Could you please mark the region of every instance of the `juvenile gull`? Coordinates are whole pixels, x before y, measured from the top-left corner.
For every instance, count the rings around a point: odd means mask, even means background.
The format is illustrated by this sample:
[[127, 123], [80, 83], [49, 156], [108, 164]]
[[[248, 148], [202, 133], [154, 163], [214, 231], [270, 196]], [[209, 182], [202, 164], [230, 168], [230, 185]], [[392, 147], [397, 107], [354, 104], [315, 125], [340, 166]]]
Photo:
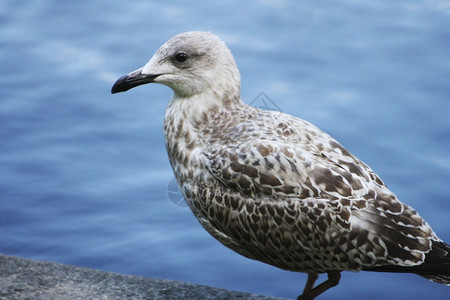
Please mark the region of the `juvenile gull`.
[[[161, 83], [171, 88], [174, 93], [165, 113], [164, 131], [168, 156], [181, 191], [190, 208], [203, 227], [221, 243], [242, 255], [287, 270], [308, 273], [308, 279], [300, 299], [312, 299], [340, 282], [340, 271], [357, 271], [361, 270], [414, 273], [442, 284], [450, 285], [450, 247], [440, 239], [414, 209], [398, 200], [396, 196], [369, 167], [350, 153], [334, 139], [310, 123], [284, 113], [262, 110], [244, 104], [240, 97], [240, 74], [230, 50], [217, 36], [206, 32], [186, 32], [174, 36], [161, 47], [144, 67], [118, 79], [112, 88], [112, 93], [122, 92], [137, 86], [152, 82]], [[319, 273], [328, 273], [328, 279], [319, 285], [314, 286]]]

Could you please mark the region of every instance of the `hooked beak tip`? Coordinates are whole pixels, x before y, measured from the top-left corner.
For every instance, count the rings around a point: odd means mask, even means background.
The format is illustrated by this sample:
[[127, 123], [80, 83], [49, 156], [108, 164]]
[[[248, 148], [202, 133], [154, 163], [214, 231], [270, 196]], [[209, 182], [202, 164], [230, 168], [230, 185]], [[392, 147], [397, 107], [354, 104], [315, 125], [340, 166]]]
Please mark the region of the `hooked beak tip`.
[[139, 69], [135, 71], [123, 76], [118, 79], [117, 80], [112, 87], [111, 92], [113, 94], [121, 92], [124, 92], [137, 86], [149, 83], [154, 82], [154, 79], [158, 77], [161, 74], [144, 74], [142, 73], [142, 69]]

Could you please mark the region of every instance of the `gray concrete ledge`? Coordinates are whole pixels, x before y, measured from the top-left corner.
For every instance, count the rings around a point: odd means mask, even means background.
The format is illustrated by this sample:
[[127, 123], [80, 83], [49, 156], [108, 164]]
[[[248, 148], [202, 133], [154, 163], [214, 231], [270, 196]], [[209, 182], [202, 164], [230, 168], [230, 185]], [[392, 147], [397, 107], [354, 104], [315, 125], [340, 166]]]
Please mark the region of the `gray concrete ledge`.
[[55, 263], [14, 257], [0, 254], [0, 299], [102, 299], [267, 299], [277, 299], [263, 296], [230, 291], [223, 289], [169, 280], [165, 280], [126, 275]]

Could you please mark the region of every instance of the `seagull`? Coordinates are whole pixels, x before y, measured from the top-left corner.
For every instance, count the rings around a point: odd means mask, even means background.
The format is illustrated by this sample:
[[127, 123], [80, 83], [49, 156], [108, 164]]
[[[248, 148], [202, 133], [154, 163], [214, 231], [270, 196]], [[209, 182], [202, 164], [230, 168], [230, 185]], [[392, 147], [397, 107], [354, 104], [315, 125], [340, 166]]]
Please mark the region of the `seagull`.
[[[176, 35], [163, 44], [145, 66], [118, 79], [112, 87], [111, 93], [123, 92], [146, 83], [159, 83], [170, 87], [174, 94], [167, 107], [163, 126], [167, 153], [179, 187], [188, 205], [202, 226], [215, 238], [227, 247], [244, 256], [285, 270], [308, 273], [308, 277], [300, 299], [313, 299], [340, 282], [341, 271], [370, 271], [414, 273], [441, 284], [450, 285], [450, 246], [438, 238], [426, 221], [412, 208], [398, 199], [371, 168], [354, 156], [333, 138], [309, 122], [281, 112], [262, 110], [245, 104], [240, 98], [240, 74], [230, 49], [215, 35], [209, 32], [191, 31]], [[328, 279], [315, 286], [316, 281], [320, 273], [327, 273]]]

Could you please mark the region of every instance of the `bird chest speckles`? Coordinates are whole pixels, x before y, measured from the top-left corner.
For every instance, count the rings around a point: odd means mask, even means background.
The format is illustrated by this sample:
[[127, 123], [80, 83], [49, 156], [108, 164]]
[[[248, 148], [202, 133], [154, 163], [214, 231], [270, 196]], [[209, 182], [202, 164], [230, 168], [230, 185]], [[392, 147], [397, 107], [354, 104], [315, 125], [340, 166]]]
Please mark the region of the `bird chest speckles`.
[[170, 116], [165, 118], [164, 127], [167, 151], [171, 165], [175, 168], [176, 165], [180, 165], [184, 167], [184, 168], [188, 168], [188, 166], [191, 162], [191, 155], [197, 146], [198, 139], [195, 135], [195, 131], [191, 130], [189, 123], [183, 121], [175, 116]]

